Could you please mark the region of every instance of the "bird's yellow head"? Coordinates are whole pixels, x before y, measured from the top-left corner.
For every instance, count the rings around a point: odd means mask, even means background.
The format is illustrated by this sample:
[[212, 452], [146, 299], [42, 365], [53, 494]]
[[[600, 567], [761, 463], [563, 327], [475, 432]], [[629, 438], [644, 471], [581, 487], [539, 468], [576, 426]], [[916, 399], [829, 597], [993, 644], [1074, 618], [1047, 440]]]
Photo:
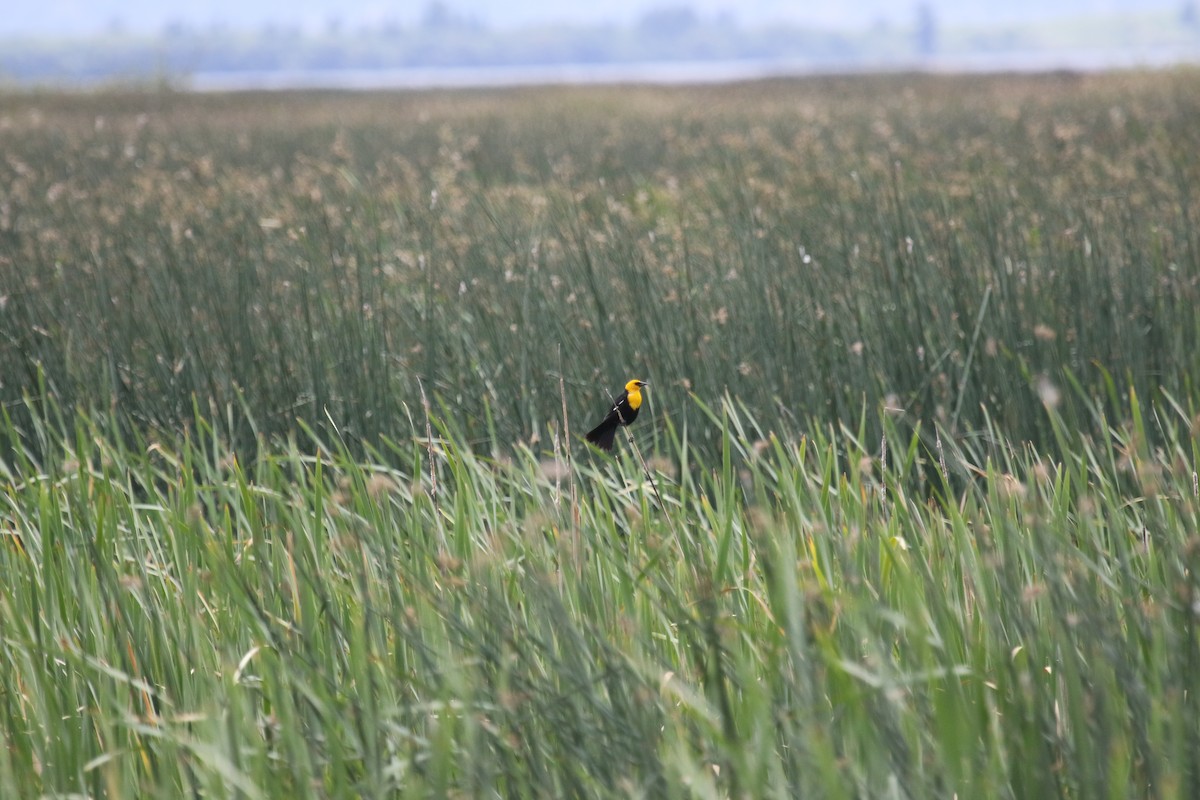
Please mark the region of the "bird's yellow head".
[[625, 389], [631, 407], [636, 409], [641, 406], [641, 388], [649, 384], [647, 382], [637, 379], [633, 379], [626, 382]]

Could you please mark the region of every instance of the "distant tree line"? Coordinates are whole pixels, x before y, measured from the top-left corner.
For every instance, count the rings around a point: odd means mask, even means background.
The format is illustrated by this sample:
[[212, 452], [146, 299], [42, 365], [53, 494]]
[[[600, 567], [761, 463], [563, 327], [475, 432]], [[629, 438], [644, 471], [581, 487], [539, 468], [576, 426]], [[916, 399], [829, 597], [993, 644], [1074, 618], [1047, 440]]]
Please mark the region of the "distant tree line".
[[[305, 31], [295, 25], [272, 23], [254, 31], [238, 31], [226, 26], [197, 27], [180, 22], [169, 23], [157, 36], [137, 35], [115, 21], [104, 34], [81, 41], [0, 41], [0, 80], [37, 81], [179, 77], [195, 74], [245, 71], [383, 69], [626, 63], [668, 61], [784, 60], [821, 66], [850, 66], [866, 59], [873, 63], [928, 57], [944, 52], [946, 41], [932, 6], [924, 0], [914, 0], [907, 25], [882, 23], [857, 33], [823, 31], [794, 25], [739, 26], [731, 13], [707, 17], [684, 5], [666, 5], [648, 10], [631, 26], [542, 25], [515, 30], [492, 30], [442, 0], [433, 0], [413, 25], [385, 22], [368, 27], [354, 27], [334, 18], [320, 31]], [[1030, 48], [1028, 35], [1009, 30], [969, 39], [964, 46], [977, 53]], [[1194, 0], [1185, 0], [1175, 18], [1180, 27], [1199, 31]]]
[[443, 4], [432, 4], [417, 25], [383, 24], [369, 28], [352, 29], [333, 22], [320, 32], [305, 32], [295, 27], [273, 24], [251, 32], [170, 24], [157, 36], [131, 35], [118, 26], [80, 46], [79, 42], [9, 42], [0, 51], [0, 76], [16, 78], [126, 76], [156, 74], [186, 75], [196, 72], [299, 69], [312, 70], [540, 65], [559, 63], [624, 63], [654, 61], [768, 59], [852, 60], [861, 49], [854, 37], [791, 26], [756, 29], [739, 29], [727, 18], [705, 19], [684, 8], [649, 11], [635, 26], [542, 26], [513, 30], [492, 30], [453, 12]]

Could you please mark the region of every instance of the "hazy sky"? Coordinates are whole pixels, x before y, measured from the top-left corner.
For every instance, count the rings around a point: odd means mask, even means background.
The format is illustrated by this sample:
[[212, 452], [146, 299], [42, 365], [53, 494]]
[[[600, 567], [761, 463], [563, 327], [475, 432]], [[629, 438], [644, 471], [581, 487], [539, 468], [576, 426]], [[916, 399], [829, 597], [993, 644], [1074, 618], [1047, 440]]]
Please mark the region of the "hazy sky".
[[[341, 0], [3, 0], [4, 9], [0, 14], [0, 35], [44, 35], [90, 33], [116, 27], [129, 31], [154, 32], [175, 21], [202, 28], [220, 24], [236, 28], [259, 28], [269, 23], [319, 30], [338, 17], [350, 26], [390, 21], [409, 25], [421, 17], [430, 0], [367, 0], [349, 4]], [[830, 27], [859, 28], [881, 20], [908, 23], [921, 0], [850, 0], [846, 2], [807, 0], [616, 0], [577, 2], [571, 0], [444, 0], [448, 7], [494, 27], [518, 26], [541, 22], [628, 23], [652, 8], [687, 5], [709, 18], [725, 10], [742, 24], [755, 25], [778, 19]], [[943, 23], [1007, 22], [1077, 14], [1180, 7], [1185, 0], [1004, 0], [925, 0]]]

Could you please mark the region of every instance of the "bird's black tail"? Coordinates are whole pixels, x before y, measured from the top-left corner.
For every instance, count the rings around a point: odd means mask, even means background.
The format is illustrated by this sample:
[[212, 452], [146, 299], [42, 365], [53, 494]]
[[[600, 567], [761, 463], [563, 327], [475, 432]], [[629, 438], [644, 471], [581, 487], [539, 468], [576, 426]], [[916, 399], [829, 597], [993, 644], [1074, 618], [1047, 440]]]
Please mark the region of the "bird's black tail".
[[603, 421], [586, 435], [586, 440], [603, 450], [611, 450], [613, 446], [616, 432], [618, 425], [618, 420], [613, 414], [611, 419], [607, 418]]

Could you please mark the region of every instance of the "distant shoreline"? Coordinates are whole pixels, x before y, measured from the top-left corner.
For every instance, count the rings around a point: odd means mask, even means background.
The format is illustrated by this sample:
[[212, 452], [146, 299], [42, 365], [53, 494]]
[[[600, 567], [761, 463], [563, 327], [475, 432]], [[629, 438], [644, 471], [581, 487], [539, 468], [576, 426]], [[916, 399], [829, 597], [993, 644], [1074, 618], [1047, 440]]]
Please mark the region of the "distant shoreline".
[[762, 59], [731, 61], [692, 61], [473, 67], [441, 67], [386, 69], [285, 70], [197, 72], [181, 78], [181, 88], [198, 92], [319, 89], [358, 90], [463, 88], [492, 88], [546, 85], [570, 85], [640, 83], [667, 85], [722, 83], [809, 75], [912, 71], [937, 73], [1042, 72], [1059, 70], [1093, 72], [1115, 69], [1161, 68], [1200, 64], [1200, 48], [1192, 47], [1107, 49], [945, 55], [918, 59], [866, 61], [862, 60], [831, 61]]

